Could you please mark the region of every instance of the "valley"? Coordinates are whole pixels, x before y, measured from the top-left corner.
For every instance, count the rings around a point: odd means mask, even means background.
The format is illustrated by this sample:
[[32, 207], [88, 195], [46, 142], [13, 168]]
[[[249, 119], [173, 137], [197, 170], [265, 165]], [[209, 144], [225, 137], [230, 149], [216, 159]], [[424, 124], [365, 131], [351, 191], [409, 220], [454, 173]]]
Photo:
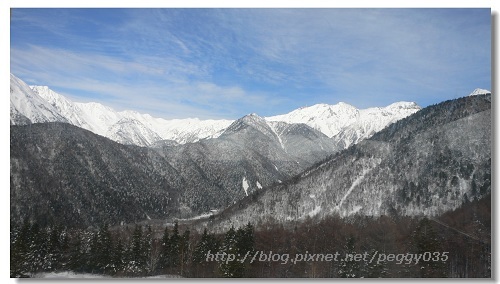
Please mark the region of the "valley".
[[[10, 213], [13, 256], [29, 262], [31, 255], [26, 246], [37, 248], [40, 266], [27, 267], [21, 262], [13, 262], [11, 267], [16, 276], [65, 269], [84, 275], [123, 277], [162, 275], [195, 277], [485, 277], [490, 260], [465, 249], [470, 242], [479, 242], [481, 251], [490, 249], [491, 230], [488, 226], [491, 194], [491, 94], [483, 90], [475, 91], [469, 96], [447, 101], [421, 109], [414, 103], [399, 102], [385, 107], [360, 110], [346, 104], [329, 105], [321, 104], [296, 110], [284, 115], [265, 117], [252, 113], [233, 121], [165, 120], [129, 111], [118, 112], [97, 103], [73, 103], [46, 87], [28, 86], [11, 74], [10, 181]], [[349, 253], [357, 251], [372, 254], [389, 246], [391, 254], [418, 253], [426, 249], [447, 250], [457, 243], [476, 268], [464, 266], [462, 256], [452, 252], [452, 261], [444, 263], [426, 262], [426, 269], [418, 271], [417, 264], [403, 266], [387, 263], [372, 267], [367, 263], [295, 263], [291, 266], [268, 262], [234, 264], [202, 261], [207, 247], [235, 254], [229, 247], [241, 247], [239, 253], [273, 251], [301, 253], [305, 250]], [[44, 239], [65, 241], [50, 248], [40, 247]], [[110, 258], [93, 251], [100, 246], [108, 246]], [[461, 213], [476, 212], [463, 223], [456, 223]], [[335, 236], [335, 243], [320, 242], [322, 234]], [[418, 233], [424, 227], [435, 235], [421, 239]], [[104, 261], [73, 254], [75, 249]], [[380, 243], [380, 229], [389, 232]], [[325, 226], [336, 228], [336, 232], [324, 231]], [[308, 233], [318, 242], [310, 243]], [[161, 241], [177, 245], [167, 247]]]

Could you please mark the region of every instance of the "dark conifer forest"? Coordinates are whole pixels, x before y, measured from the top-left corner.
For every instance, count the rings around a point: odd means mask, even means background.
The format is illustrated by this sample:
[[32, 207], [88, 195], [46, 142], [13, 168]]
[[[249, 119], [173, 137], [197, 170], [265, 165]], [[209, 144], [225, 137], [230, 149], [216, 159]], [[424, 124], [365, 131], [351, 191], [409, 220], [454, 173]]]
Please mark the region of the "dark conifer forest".
[[[190, 224], [175, 223], [168, 226], [149, 225], [101, 226], [97, 228], [79, 229], [56, 226], [43, 226], [27, 221], [11, 229], [11, 277], [35, 277], [41, 273], [64, 271], [97, 274], [107, 277], [143, 277], [152, 276], [205, 278], [209, 277], [262, 278], [434, 278], [452, 277], [491, 278], [491, 198], [488, 196], [480, 200], [471, 202], [438, 218], [417, 218], [398, 216], [367, 217], [311, 219], [305, 221], [285, 224], [269, 223], [256, 227], [250, 223], [238, 228], [232, 227], [224, 233], [214, 233], [205, 228], [201, 233], [190, 229]], [[338, 258], [328, 259], [318, 255], [337, 254]], [[388, 255], [394, 254], [394, 259], [380, 256]], [[418, 263], [413, 255], [421, 255]], [[227, 255], [237, 256], [233, 261]], [[368, 261], [375, 255], [373, 262]]]
[[447, 101], [427, 107], [392, 124], [370, 137], [344, 149], [320, 132], [304, 124], [268, 123], [264, 118], [251, 114], [235, 121], [218, 137], [180, 145], [167, 142], [155, 148], [121, 144], [68, 123], [50, 122], [10, 126], [10, 277], [42, 277], [69, 272], [83, 276], [119, 278], [142, 277], [233, 278], [492, 278], [491, 203], [492, 182], [491, 135], [491, 94], [481, 94]]

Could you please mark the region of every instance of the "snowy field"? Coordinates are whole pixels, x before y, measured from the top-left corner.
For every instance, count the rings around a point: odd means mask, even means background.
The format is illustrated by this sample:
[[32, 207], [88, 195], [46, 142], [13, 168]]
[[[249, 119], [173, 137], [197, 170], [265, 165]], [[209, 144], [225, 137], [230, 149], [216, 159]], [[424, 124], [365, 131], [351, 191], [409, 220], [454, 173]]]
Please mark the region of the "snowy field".
[[65, 272], [60, 272], [40, 273], [36, 274], [31, 277], [36, 278], [63, 278], [61, 279], [72, 278], [80, 279], [87, 278], [111, 278], [104, 275], [93, 274], [85, 273], [76, 273], [69, 271], [63, 271]]
[[[62, 272], [58, 272], [42, 273], [36, 274], [31, 277], [36, 278], [59, 279], [71, 279], [69, 278], [78, 279], [114, 279], [114, 278], [104, 275], [84, 273], [76, 273], [69, 271]], [[148, 278], [154, 279], [171, 278], [183, 278], [178, 275], [154, 275], [156, 276], [143, 277], [133, 278], [131, 279]]]

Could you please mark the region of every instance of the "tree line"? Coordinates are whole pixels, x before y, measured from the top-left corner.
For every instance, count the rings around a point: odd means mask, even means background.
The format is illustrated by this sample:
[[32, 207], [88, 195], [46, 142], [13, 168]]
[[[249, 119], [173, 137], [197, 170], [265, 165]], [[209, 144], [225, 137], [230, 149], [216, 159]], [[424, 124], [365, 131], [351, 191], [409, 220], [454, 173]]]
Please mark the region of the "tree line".
[[[107, 277], [140, 277], [156, 275], [170, 275], [201, 278], [223, 277], [294, 278], [305, 277], [340, 278], [365, 278], [478, 277], [491, 278], [491, 209], [489, 197], [467, 204], [436, 219], [395, 216], [341, 218], [331, 217], [318, 220], [309, 218], [300, 222], [286, 224], [280, 223], [248, 224], [239, 228], [232, 227], [223, 233], [210, 232], [214, 228], [205, 228], [201, 234], [187, 225], [172, 224], [174, 226], [140, 225], [110, 227], [105, 225], [95, 229], [79, 229], [56, 226], [43, 226], [29, 221], [11, 227], [10, 277], [36, 277], [38, 273], [64, 271], [98, 274]], [[323, 253], [338, 253], [342, 256], [364, 253], [369, 254], [418, 254], [447, 252], [446, 261], [434, 261], [428, 258], [415, 263], [389, 261], [372, 262], [341, 258], [337, 261], [302, 261], [294, 263], [256, 259], [251, 264], [249, 256], [245, 261], [240, 261], [244, 255], [259, 256], [261, 252], [278, 254]], [[239, 256], [232, 261], [209, 258], [216, 253]]]

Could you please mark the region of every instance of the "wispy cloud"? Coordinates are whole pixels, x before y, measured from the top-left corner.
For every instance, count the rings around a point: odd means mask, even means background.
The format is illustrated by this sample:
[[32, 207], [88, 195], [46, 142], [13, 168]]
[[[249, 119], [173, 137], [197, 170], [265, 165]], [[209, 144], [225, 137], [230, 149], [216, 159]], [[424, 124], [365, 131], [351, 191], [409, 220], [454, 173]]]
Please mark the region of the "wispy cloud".
[[95, 99], [115, 104], [118, 108], [143, 108], [164, 116], [175, 113], [184, 116], [228, 117], [233, 118], [252, 112], [269, 115], [287, 111], [302, 105], [320, 102], [333, 103], [343, 100], [360, 107], [389, 104], [397, 100], [411, 100], [425, 106], [457, 95], [464, 95], [476, 87], [490, 88], [490, 17], [488, 9], [69, 9], [23, 9], [13, 13], [12, 22], [11, 64], [12, 72], [30, 83], [44, 84], [71, 94], [80, 100]]
[[74, 100], [83, 102], [91, 100], [109, 104], [118, 109], [143, 109], [165, 118], [186, 117], [214, 118], [212, 117], [231, 118], [238, 117], [245, 108], [252, 107], [256, 108], [262, 105], [271, 106], [283, 102], [283, 100], [270, 99], [268, 95], [259, 92], [249, 93], [237, 85], [222, 86], [206, 81], [190, 81], [189, 77], [193, 74], [203, 73], [194, 64], [185, 63], [174, 58], [163, 58], [155, 61], [153, 57], [138, 56], [137, 61], [131, 62], [101, 55], [74, 53], [65, 50], [51, 49], [35, 46], [30, 46], [27, 50], [12, 49], [11, 65], [16, 66], [20, 77], [29, 79], [34, 84], [50, 85], [54, 90], [60, 90]]

